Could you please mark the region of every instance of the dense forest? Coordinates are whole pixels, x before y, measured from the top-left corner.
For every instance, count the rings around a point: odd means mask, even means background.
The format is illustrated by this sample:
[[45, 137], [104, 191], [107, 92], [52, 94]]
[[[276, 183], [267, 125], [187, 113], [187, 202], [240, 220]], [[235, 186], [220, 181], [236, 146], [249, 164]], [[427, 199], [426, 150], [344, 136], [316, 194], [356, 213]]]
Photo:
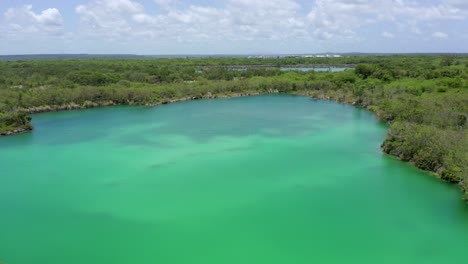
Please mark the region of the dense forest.
[[[395, 55], [391, 56], [354, 56], [335, 58], [189, 58], [168, 59], [158, 58], [117, 58], [42, 60], [16, 60], [0, 62], [0, 134], [6, 135], [32, 129], [30, 113], [113, 105], [155, 105], [181, 100], [237, 96], [271, 93], [287, 93], [307, 95], [319, 99], [334, 100], [366, 108], [376, 113], [379, 118], [390, 125], [387, 137], [382, 145], [383, 151], [413, 164], [419, 168], [433, 172], [445, 181], [459, 184], [465, 191], [465, 196], [468, 200], [468, 138], [467, 134], [468, 102], [468, 57], [451, 55]], [[353, 68], [342, 72], [286, 71], [281, 67], [300, 66], [305, 67], [329, 67], [336, 66]]]

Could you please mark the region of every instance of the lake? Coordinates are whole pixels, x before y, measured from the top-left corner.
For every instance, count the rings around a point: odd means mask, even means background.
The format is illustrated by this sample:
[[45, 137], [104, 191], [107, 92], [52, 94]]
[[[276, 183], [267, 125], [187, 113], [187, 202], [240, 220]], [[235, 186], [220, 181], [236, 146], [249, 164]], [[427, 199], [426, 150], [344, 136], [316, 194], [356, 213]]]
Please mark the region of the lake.
[[467, 259], [468, 237], [468, 206], [461, 200], [462, 194], [458, 189], [408, 165], [383, 154], [379, 148], [388, 128], [367, 111], [334, 102], [318, 101], [303, 96], [269, 95], [263, 96], [183, 102], [155, 107], [116, 107], [38, 114], [33, 116], [34, 132], [0, 139], [0, 261], [7, 264], [158, 263], [176, 264], [303, 263], [415, 264], [466, 263]]
[[309, 67], [282, 67], [281, 70], [284, 71], [293, 71], [308, 72], [312, 71], [317, 72], [340, 72], [348, 70], [354, 70], [354, 68], [334, 67], [317, 67], [313, 68]]

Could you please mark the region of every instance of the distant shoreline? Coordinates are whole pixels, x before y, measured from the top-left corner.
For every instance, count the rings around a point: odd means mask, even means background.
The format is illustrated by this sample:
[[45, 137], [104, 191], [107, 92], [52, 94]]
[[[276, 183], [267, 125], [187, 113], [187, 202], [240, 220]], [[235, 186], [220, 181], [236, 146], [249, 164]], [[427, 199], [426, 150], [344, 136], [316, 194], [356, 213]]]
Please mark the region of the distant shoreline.
[[351, 56], [355, 57], [364, 56], [441, 56], [445, 55], [462, 56], [468, 56], [468, 52], [435, 52], [431, 53], [425, 52], [392, 53], [378, 52], [373, 53], [355, 52], [325, 52], [323, 53], [308, 53], [286, 54], [235, 54], [155, 54], [78, 54], [67, 53], [63, 54], [8, 54], [0, 55], [0, 61], [14, 60], [55, 60], [78, 59], [191, 59], [214, 58], [262, 58], [266, 59], [277, 58], [307, 58], [311, 56], [316, 56], [337, 55], [345, 57]]

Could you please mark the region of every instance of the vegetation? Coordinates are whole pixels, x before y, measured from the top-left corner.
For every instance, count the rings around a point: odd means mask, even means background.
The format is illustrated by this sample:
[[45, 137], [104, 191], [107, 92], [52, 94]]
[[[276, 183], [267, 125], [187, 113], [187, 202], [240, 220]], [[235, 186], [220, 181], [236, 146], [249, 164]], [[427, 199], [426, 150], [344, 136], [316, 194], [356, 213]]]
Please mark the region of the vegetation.
[[0, 113], [0, 135], [4, 135], [13, 134], [29, 130], [32, 130], [32, 126], [30, 122], [31, 121], [31, 117], [26, 115], [24, 112], [10, 112], [8, 113]]
[[[381, 120], [390, 124], [388, 135], [381, 147], [384, 151], [425, 170], [432, 171], [446, 181], [459, 184], [464, 189], [468, 200], [468, 121], [468, 57], [440, 55], [414, 56], [364, 56], [333, 58], [276, 58], [272, 59], [218, 58], [167, 59], [117, 58], [52, 60], [6, 61], [0, 62], [0, 134], [15, 131], [19, 132], [31, 129], [30, 120], [26, 113], [119, 104], [153, 105], [179, 100], [268, 93], [278, 92], [300, 94], [347, 103], [366, 108], [376, 113]], [[355, 69], [336, 73], [318, 72], [281, 71], [279, 67], [290, 65], [346, 65], [355, 66]]]

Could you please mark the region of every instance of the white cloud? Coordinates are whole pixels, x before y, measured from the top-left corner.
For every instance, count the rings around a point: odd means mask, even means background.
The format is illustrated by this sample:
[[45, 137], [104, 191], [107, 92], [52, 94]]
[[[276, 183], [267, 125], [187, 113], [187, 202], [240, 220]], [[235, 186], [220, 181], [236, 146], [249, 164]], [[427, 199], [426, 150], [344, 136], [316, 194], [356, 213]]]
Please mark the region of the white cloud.
[[389, 32], [384, 31], [386, 32], [382, 32], [381, 35], [382, 37], [387, 38], [394, 38], [394, 34]]
[[112, 1], [108, 0], [97, 0], [77, 7], [76, 12], [80, 17], [81, 27], [88, 35], [99, 36], [112, 39], [134, 35], [145, 37], [155, 40], [171, 40], [189, 42], [211, 39], [229, 40], [280, 39], [307, 35], [304, 19], [296, 15], [300, 5], [291, 0], [261, 0], [257, 1], [237, 0], [228, 0], [224, 8], [218, 8], [194, 5], [184, 8], [174, 8], [177, 2], [169, 0], [154, 0], [162, 8], [162, 12], [158, 15], [150, 15], [137, 1], [125, 0]]
[[[453, 5], [460, 0], [445, 0], [452, 3], [439, 4], [437, 5], [406, 0], [338, 0], [334, 1], [322, 0], [316, 0], [311, 11], [308, 15], [311, 26], [315, 27], [317, 32], [323, 33], [327, 33], [333, 36], [352, 36], [356, 30], [370, 24], [374, 24], [382, 22], [395, 23], [401, 27], [410, 29], [410, 32], [417, 33], [421, 32], [420, 26], [424, 25], [430, 21], [451, 20], [456, 20], [465, 19], [466, 15], [459, 9], [453, 7]], [[463, 4], [468, 1], [463, 0]]]
[[317, 37], [322, 37], [326, 39], [334, 37], [352, 36], [356, 33], [353, 30], [373, 21], [371, 18], [364, 14], [369, 13], [372, 9], [371, 5], [366, 1], [358, 0], [354, 1], [350, 0], [329, 1], [323, 0], [317, 0], [313, 6], [312, 10], [307, 17], [311, 27], [313, 28], [313, 31]]
[[468, 11], [468, 1], [464, 0], [443, 0], [442, 3], [451, 7], [458, 8], [458, 9]]
[[306, 25], [303, 18], [297, 14], [300, 7], [296, 2], [289, 0], [260, 0], [256, 1], [242, 0], [230, 0], [224, 10], [229, 14], [228, 18], [231, 26], [235, 30], [232, 32], [236, 37], [242, 36], [247, 39], [254, 39], [256, 38], [278, 40], [293, 37], [303, 37], [306, 30]]
[[[222, 39], [231, 41], [240, 40], [246, 41], [262, 39], [277, 40], [286, 40], [292, 38], [306, 40], [325, 40], [336, 38], [343, 40], [349, 40], [358, 39], [356, 31], [365, 26], [383, 22], [395, 23], [401, 28], [405, 28], [414, 33], [422, 33], [421, 27], [428, 21], [465, 18], [460, 10], [453, 7], [459, 0], [449, 0], [445, 3], [436, 5], [425, 5], [407, 0], [338, 0], [334, 1], [322, 0], [316, 0], [312, 5], [312, 10], [306, 15], [299, 14], [301, 7], [298, 3], [292, 0], [227, 0], [224, 6], [219, 8], [195, 5], [181, 8], [178, 0], [153, 0], [161, 9], [159, 15], [150, 15], [139, 2], [132, 0], [96, 0], [76, 7], [76, 11], [80, 17], [81, 24], [83, 31], [92, 36], [105, 38], [111, 40], [128, 37], [134, 35], [161, 40], [172, 40], [190, 42], [211, 39]], [[391, 37], [388, 32], [383, 37]]]
[[448, 34], [441, 32], [434, 32], [432, 35], [433, 38], [440, 39], [444, 39], [448, 38]]
[[62, 33], [64, 25], [63, 19], [58, 9], [54, 8], [49, 8], [44, 10], [39, 13], [34, 13], [32, 5], [27, 5], [22, 7], [16, 8], [9, 8], [4, 14], [5, 19], [10, 23], [8, 29], [10, 32], [23, 33], [35, 33], [54, 34], [58, 34]]
[[80, 17], [81, 30], [87, 35], [111, 40], [115, 40], [121, 37], [127, 37], [131, 36], [133, 30], [132, 26], [128, 21], [133, 15], [142, 14], [144, 10], [142, 5], [137, 2], [129, 0], [98, 0], [82, 5], [78, 5], [75, 9], [76, 12]]
[[179, 3], [179, 1], [177, 0], [154, 0], [155, 3], [161, 8], [166, 11], [176, 7]]
[[[465, 19], [463, 11], [455, 6], [460, 4], [454, 0], [446, 0], [437, 4], [407, 0], [316, 0], [309, 5], [310, 11], [304, 15], [303, 7], [295, 0], [224, 0], [219, 7], [199, 5], [182, 5], [183, 0], [153, 0], [153, 4], [144, 6], [137, 0], [90, 0], [89, 2], [76, 7], [76, 11], [80, 18], [80, 33], [92, 38], [116, 43], [136, 40], [157, 46], [165, 44], [169, 46], [179, 45], [189, 45], [193, 48], [197, 43], [205, 47], [208, 45], [227, 46], [257, 45], [259, 50], [266, 44], [271, 47], [278, 47], [287, 43], [300, 42], [316, 46], [335, 41], [344, 45], [362, 42], [370, 36], [359, 34], [363, 28], [381, 24], [391, 25], [406, 35], [419, 34], [430, 34], [434, 29], [428, 24], [439, 21]], [[380, 36], [386, 38], [394, 37], [393, 33], [374, 31], [375, 37]], [[147, 10], [151, 9], [160, 10], [155, 14]]]
[[[84, 2], [74, 8], [78, 19], [70, 18], [69, 23], [79, 23], [76, 31], [64, 32], [64, 21], [58, 9], [51, 8], [36, 12], [29, 6], [8, 9], [4, 15], [4, 21], [0, 21], [0, 35], [5, 39], [12, 39], [14, 35], [21, 35], [26, 39], [33, 32], [49, 35], [62, 36], [68, 39], [68, 43], [80, 43], [78, 47], [95, 48], [94, 52], [111, 52], [119, 51], [159, 53], [161, 47], [174, 52], [209, 52], [216, 50], [225, 50], [222, 52], [239, 52], [258, 51], [279, 52], [285, 49], [301, 48], [308, 51], [317, 49], [334, 50], [338, 47], [343, 50], [369, 46], [370, 40], [376, 42], [385, 38], [393, 38], [396, 30], [399, 37], [420, 41], [428, 40], [422, 36], [445, 38], [440, 34], [433, 33], [449, 32], [454, 37], [468, 34], [462, 25], [466, 25], [468, 14], [468, 0], [440, 0], [434, 1], [414, 0], [316, 0], [301, 5], [298, 0], [229, 0], [217, 1], [216, 6], [207, 4], [190, 4], [186, 0], [94, 0], [80, 0]], [[448, 24], [454, 27], [447, 30]]]

